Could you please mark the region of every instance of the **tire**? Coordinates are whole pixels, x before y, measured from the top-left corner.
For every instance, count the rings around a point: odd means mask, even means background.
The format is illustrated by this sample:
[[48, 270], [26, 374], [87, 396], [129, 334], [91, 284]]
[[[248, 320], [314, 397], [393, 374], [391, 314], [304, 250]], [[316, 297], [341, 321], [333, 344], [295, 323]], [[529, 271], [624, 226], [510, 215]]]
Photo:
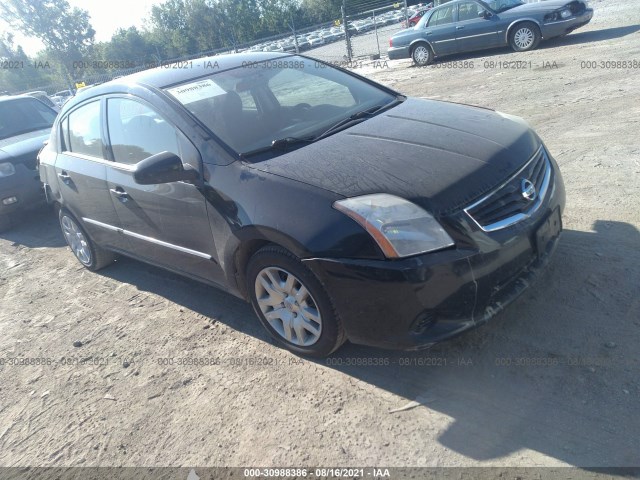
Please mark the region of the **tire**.
[[10, 216], [8, 215], [0, 215], [0, 233], [3, 232], [8, 231], [12, 226], [12, 221]]
[[415, 45], [412, 50], [411, 55], [414, 62], [417, 66], [423, 67], [428, 65], [433, 62], [433, 53], [429, 45], [421, 42]]
[[111, 264], [115, 260], [116, 256], [113, 252], [106, 250], [94, 243], [70, 212], [65, 209], [60, 209], [59, 214], [59, 219], [62, 232], [69, 247], [81, 264], [91, 271], [97, 271]]
[[346, 333], [328, 295], [314, 274], [294, 255], [282, 247], [267, 245], [254, 254], [247, 266], [247, 289], [254, 309], [262, 324], [279, 345], [297, 354], [312, 357], [326, 357], [340, 347], [346, 341]]
[[523, 22], [515, 25], [511, 30], [509, 34], [509, 43], [512, 49], [517, 52], [522, 52], [535, 49], [538, 45], [541, 39], [541, 35], [539, 27], [534, 22]]

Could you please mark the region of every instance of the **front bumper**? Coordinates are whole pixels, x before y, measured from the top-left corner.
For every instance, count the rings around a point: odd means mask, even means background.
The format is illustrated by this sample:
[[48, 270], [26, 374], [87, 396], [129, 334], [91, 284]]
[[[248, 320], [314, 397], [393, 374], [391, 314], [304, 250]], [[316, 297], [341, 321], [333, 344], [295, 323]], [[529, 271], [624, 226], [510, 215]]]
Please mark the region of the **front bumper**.
[[463, 247], [398, 260], [308, 259], [304, 261], [325, 286], [343, 323], [349, 339], [355, 343], [387, 348], [414, 349], [425, 348], [475, 327], [487, 321], [518, 297], [545, 267], [557, 245], [558, 237], [546, 238], [541, 249], [536, 243], [540, 236], [536, 234], [552, 218], [560, 218], [565, 204], [564, 184], [553, 159], [553, 183], [542, 206], [529, 218], [502, 230], [489, 233], [482, 231], [462, 212], [450, 220], [465, 229], [471, 241]]
[[[22, 162], [15, 164], [15, 173], [9, 177], [0, 177], [0, 215], [10, 214], [27, 210], [44, 202], [44, 193], [39, 176], [38, 171], [29, 169]], [[17, 201], [8, 205], [4, 204], [4, 200], [12, 198], [13, 196]]]
[[584, 12], [579, 15], [567, 19], [543, 24], [541, 31], [543, 39], [548, 39], [569, 33], [576, 29], [588, 24], [591, 20], [594, 12], [593, 9], [587, 8]]
[[391, 60], [402, 59], [406, 59], [411, 57], [410, 46], [402, 46], [400, 47], [392, 47], [388, 49], [388, 58]]

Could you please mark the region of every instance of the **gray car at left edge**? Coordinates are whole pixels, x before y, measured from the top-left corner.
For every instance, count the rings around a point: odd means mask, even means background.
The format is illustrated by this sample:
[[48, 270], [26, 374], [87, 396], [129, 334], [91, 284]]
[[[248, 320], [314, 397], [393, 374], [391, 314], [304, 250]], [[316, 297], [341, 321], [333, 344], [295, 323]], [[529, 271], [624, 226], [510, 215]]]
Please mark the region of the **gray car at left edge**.
[[435, 8], [425, 15], [415, 27], [397, 33], [390, 38], [389, 59], [412, 58], [417, 65], [424, 66], [433, 62], [434, 58], [459, 53], [498, 47], [510, 46], [513, 50], [519, 52], [531, 50], [537, 47], [541, 40], [563, 36], [588, 23], [594, 15], [586, 0], [549, 0], [537, 3], [523, 3], [518, 0], [494, 0], [486, 2], [479, 0], [454, 0]]

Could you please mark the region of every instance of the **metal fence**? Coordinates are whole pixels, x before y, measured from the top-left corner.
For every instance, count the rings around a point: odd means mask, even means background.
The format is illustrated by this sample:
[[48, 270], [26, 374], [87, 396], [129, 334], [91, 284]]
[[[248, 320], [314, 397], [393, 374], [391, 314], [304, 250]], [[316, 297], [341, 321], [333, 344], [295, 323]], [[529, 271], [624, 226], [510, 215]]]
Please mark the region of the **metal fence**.
[[[169, 64], [228, 53], [247, 51], [282, 51], [299, 52], [321, 60], [345, 66], [356, 65], [363, 59], [377, 59], [386, 54], [389, 38], [395, 33], [403, 28], [402, 22], [410, 16], [413, 10], [404, 3], [382, 5], [377, 8], [346, 15], [343, 8], [342, 18], [299, 29], [292, 28], [279, 34], [244, 43], [237, 44], [233, 47], [207, 50], [188, 55], [166, 59], [141, 59], [130, 62], [135, 65], [131, 68], [102, 70], [102, 72], [75, 67], [72, 72], [74, 82], [81, 82], [87, 85], [102, 83], [114, 79], [161, 65]], [[43, 91], [50, 95], [70, 87], [64, 81], [11, 93], [22, 93], [34, 91]], [[310, 36], [316, 38], [323, 32], [330, 41], [316, 45], [308, 46], [306, 39]], [[297, 38], [297, 42], [287, 43], [287, 39]], [[334, 33], [326, 35], [332, 28]]]

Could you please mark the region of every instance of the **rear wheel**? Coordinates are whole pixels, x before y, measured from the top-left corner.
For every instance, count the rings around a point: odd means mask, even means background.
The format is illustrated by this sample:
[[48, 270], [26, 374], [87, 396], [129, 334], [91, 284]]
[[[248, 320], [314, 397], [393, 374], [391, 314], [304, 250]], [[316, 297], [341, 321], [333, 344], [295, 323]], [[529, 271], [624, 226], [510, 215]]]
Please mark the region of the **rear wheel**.
[[424, 43], [418, 43], [412, 50], [412, 58], [416, 65], [421, 66], [426, 66], [433, 62], [433, 53], [431, 49], [428, 44]]
[[514, 26], [511, 31], [509, 37], [509, 42], [512, 49], [519, 52], [528, 51], [537, 47], [541, 39], [541, 36], [539, 28], [534, 22], [523, 22]]
[[310, 270], [296, 257], [284, 248], [273, 246], [267, 246], [258, 251], [250, 260], [247, 269], [247, 286], [254, 309], [264, 327], [279, 344], [296, 353], [316, 357], [327, 356], [341, 346], [346, 339], [343, 327], [324, 288]]
[[92, 271], [96, 271], [112, 263], [116, 257], [114, 253], [102, 248], [93, 242], [71, 214], [65, 209], [59, 210], [59, 220], [63, 234], [67, 243], [78, 260], [87, 268]]

